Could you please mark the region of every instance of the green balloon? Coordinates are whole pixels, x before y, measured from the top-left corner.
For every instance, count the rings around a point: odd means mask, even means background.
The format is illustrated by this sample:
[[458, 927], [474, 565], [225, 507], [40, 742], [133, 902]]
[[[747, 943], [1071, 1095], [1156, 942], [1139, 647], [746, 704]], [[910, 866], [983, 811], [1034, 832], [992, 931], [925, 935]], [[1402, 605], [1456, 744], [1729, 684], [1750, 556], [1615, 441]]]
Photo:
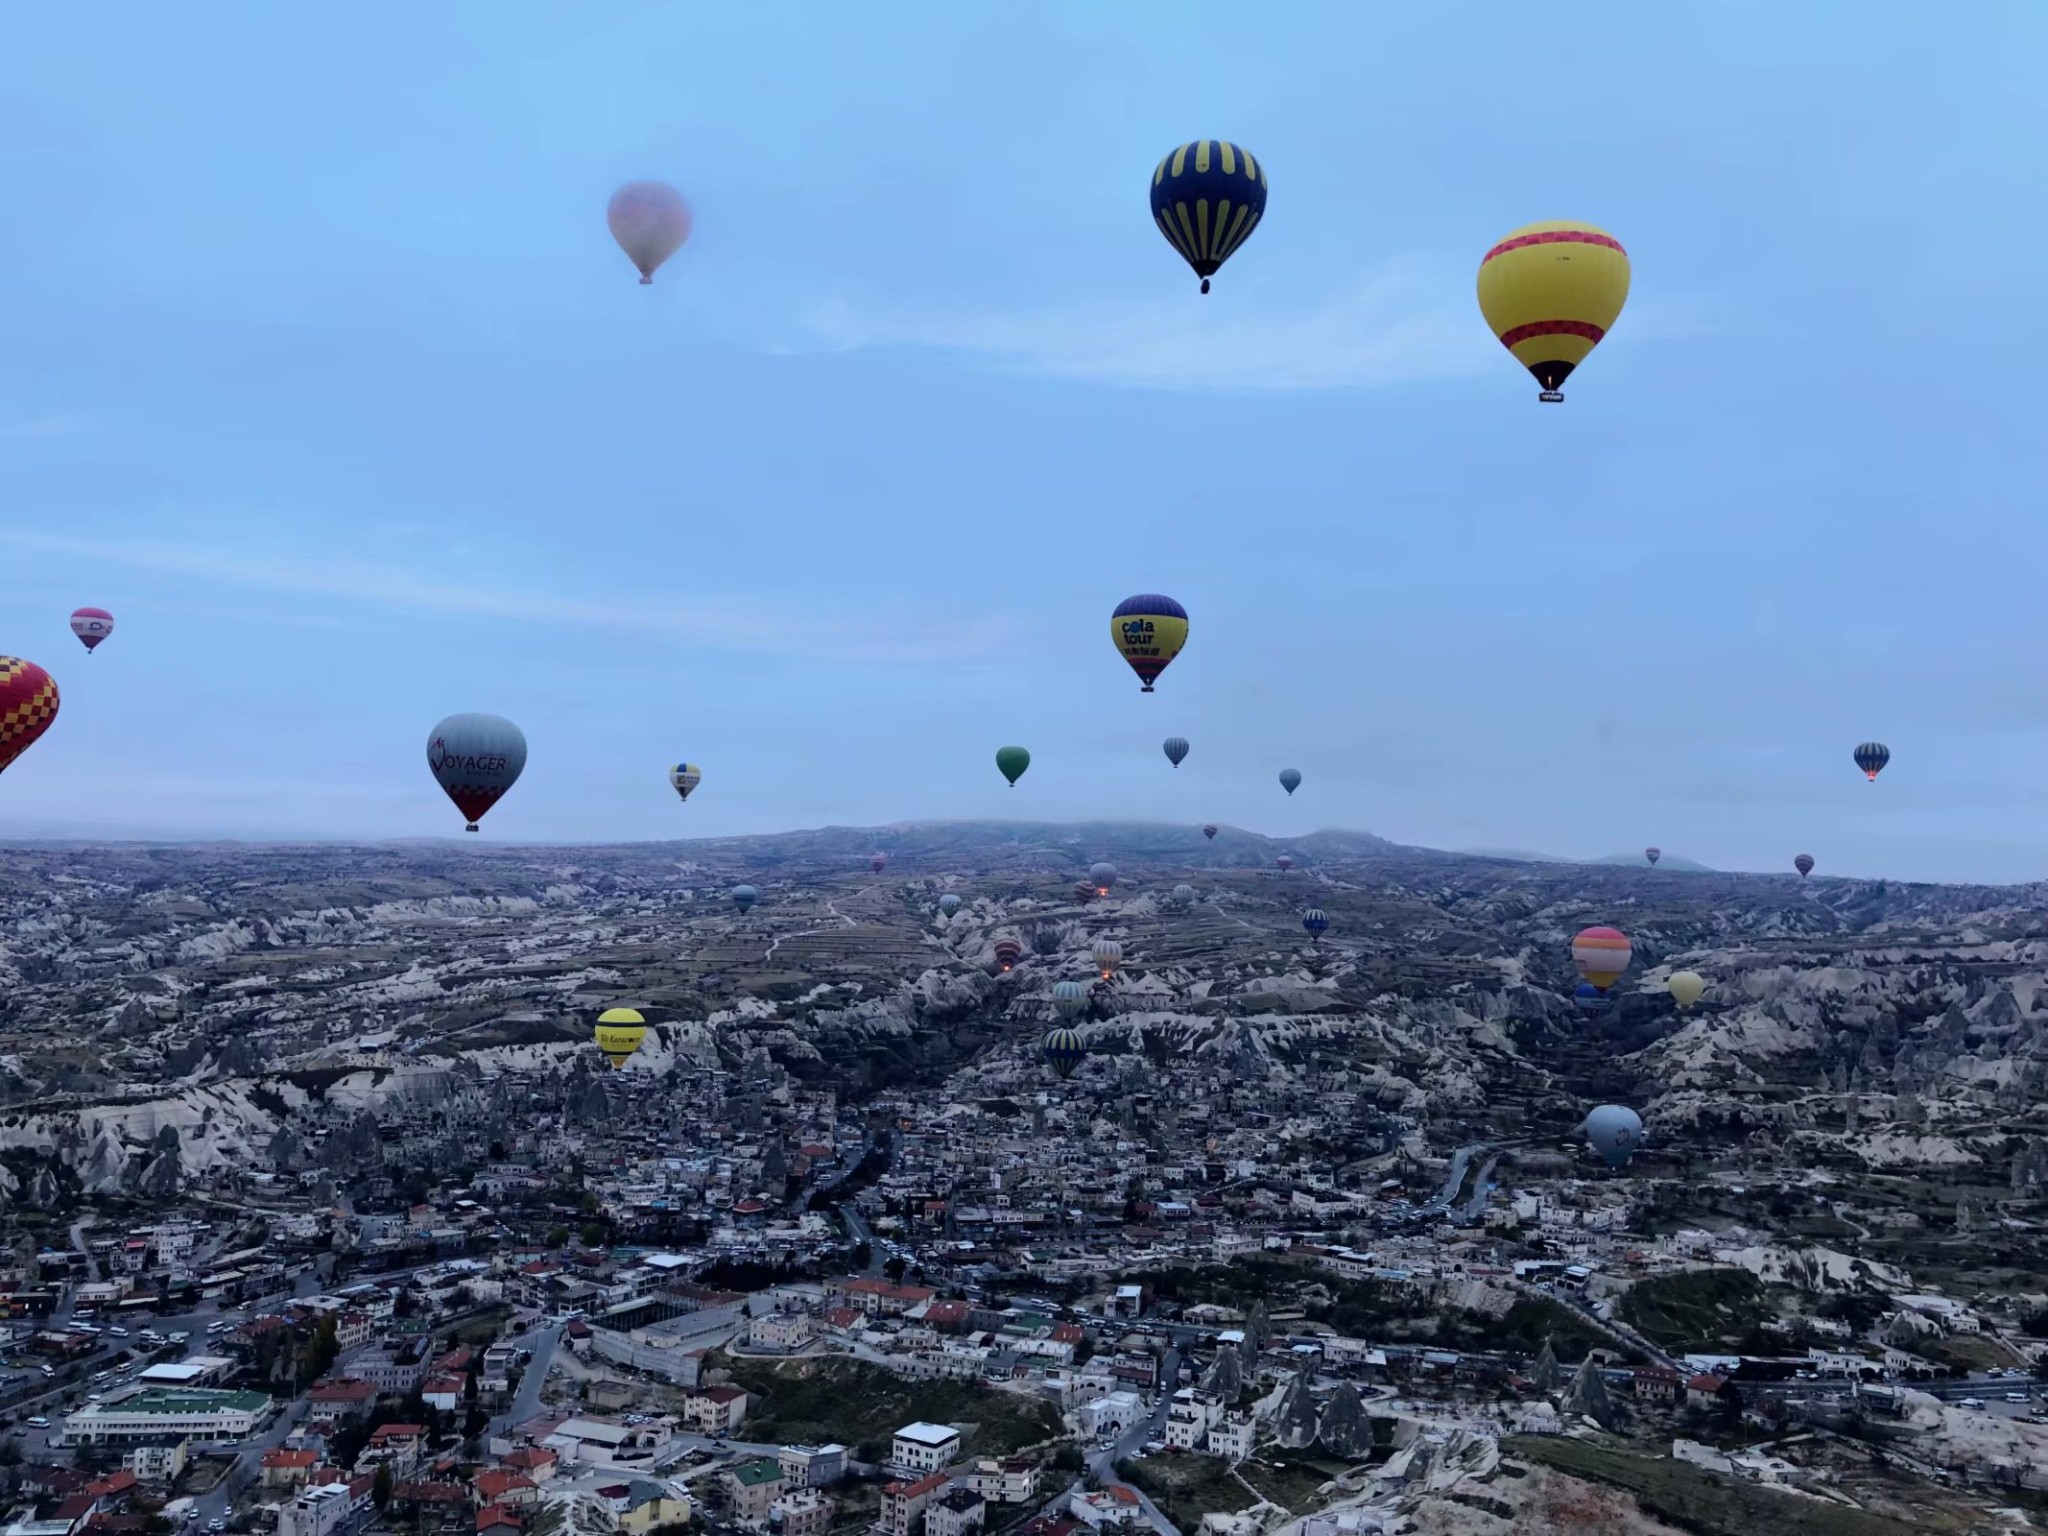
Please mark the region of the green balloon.
[[995, 757], [997, 767], [1012, 787], [1029, 766], [1031, 759], [1029, 751], [1019, 746], [1005, 746], [997, 750]]

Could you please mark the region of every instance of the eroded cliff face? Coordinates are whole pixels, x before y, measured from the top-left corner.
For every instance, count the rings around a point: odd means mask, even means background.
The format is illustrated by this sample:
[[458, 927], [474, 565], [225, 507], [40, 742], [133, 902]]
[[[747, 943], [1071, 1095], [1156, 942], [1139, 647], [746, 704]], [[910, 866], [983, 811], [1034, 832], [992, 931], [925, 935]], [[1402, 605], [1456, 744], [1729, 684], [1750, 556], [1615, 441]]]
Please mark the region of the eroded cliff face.
[[[1149, 1066], [1193, 1062], [1218, 1090], [1337, 1090], [1347, 1109], [1453, 1132], [1565, 1128], [1590, 1099], [1624, 1098], [1640, 1107], [1653, 1140], [1759, 1132], [1808, 1162], [2048, 1175], [2039, 1106], [2048, 1082], [2048, 942], [2034, 934], [2047, 891], [1693, 874], [1464, 858], [1334, 835], [1289, 843], [1300, 867], [1281, 877], [1264, 842], [1236, 832], [1212, 845], [1173, 829], [948, 827], [887, 829], [892, 865], [877, 877], [849, 852], [884, 835], [843, 831], [670, 847], [546, 850], [249, 849], [5, 851], [0, 862], [0, 1197], [53, 1209], [68, 1190], [160, 1196], [248, 1171], [358, 1166], [377, 1157], [377, 1127], [394, 1119], [488, 1113], [496, 1082], [590, 1074], [589, 1022], [602, 1007], [629, 1001], [655, 1023], [627, 1074], [701, 1076], [757, 1058], [856, 1100], [1035, 1055], [1062, 979], [1090, 988], [1078, 1027], [1099, 1066], [1142, 1091]], [[1592, 921], [1624, 927], [1637, 951], [1608, 1014], [1588, 1018], [1570, 1004], [1569, 936]], [[1076, 902], [1072, 871], [1105, 854], [1122, 866], [1110, 898]], [[1708, 996], [1691, 1017], [1675, 1013], [1662, 982], [1681, 966], [1708, 978]], [[737, 915], [723, 893], [742, 874], [763, 889], [762, 906]], [[1105, 982], [1088, 956], [1104, 937], [1122, 944], [1124, 963]], [[1320, 945], [1298, 928], [1309, 903], [1331, 916]], [[993, 947], [1011, 936], [1023, 958], [1001, 975]], [[944, 890], [964, 898], [949, 918], [935, 904]]]

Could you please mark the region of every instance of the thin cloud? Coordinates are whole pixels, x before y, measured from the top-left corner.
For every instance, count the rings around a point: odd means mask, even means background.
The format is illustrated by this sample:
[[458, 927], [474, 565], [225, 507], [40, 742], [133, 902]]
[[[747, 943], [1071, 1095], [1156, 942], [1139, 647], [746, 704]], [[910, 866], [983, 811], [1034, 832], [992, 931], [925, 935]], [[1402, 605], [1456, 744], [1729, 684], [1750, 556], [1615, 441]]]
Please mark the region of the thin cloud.
[[[1466, 377], [1499, 369], [1498, 348], [1477, 315], [1469, 263], [1418, 257], [1392, 262], [1309, 305], [1267, 302], [1239, 291], [1226, 300], [1192, 301], [1184, 289], [1134, 305], [1098, 303], [1032, 311], [983, 312], [858, 305], [839, 298], [814, 308], [803, 320], [803, 335], [774, 349], [786, 353], [896, 348], [949, 352], [976, 357], [1006, 371], [1132, 387], [1172, 390], [1269, 392], [1383, 386]], [[1650, 306], [1639, 303], [1616, 333], [1634, 340], [1678, 339], [1712, 330], [1708, 305], [1682, 297]]]
[[81, 413], [51, 415], [19, 422], [0, 424], [0, 440], [18, 441], [48, 439], [82, 435], [95, 431], [98, 425], [97, 418]]
[[769, 601], [752, 608], [730, 603], [621, 596], [601, 602], [514, 591], [469, 587], [341, 558], [312, 561], [281, 557], [255, 557], [183, 547], [78, 540], [0, 527], [0, 544], [247, 586], [320, 595], [442, 615], [474, 615], [615, 631], [627, 623], [640, 633], [660, 633], [725, 651], [816, 657], [821, 652], [853, 662], [931, 664], [936, 658], [987, 659], [1009, 651], [1013, 628], [999, 619], [944, 630], [872, 625], [810, 618], [794, 632]]

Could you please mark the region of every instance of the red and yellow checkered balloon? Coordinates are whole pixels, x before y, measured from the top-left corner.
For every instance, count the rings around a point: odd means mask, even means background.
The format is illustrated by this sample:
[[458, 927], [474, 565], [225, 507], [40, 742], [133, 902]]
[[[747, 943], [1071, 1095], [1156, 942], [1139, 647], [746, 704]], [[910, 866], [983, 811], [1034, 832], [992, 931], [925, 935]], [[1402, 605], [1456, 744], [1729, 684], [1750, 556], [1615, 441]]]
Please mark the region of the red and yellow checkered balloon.
[[12, 657], [0, 656], [0, 772], [4, 770], [45, 732], [57, 715], [60, 694], [53, 679], [43, 668], [31, 662]]

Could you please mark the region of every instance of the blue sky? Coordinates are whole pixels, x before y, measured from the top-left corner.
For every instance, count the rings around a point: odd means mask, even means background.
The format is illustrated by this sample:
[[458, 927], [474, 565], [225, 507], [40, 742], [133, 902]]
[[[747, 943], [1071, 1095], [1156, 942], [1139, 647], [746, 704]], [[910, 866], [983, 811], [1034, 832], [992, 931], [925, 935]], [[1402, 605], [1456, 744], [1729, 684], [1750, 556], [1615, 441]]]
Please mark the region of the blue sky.
[[[1409, 841], [1598, 855], [1650, 843], [1723, 867], [1779, 868], [1805, 848], [1831, 873], [2030, 880], [2047, 866], [2042, 392], [2030, 328], [2048, 288], [2041, 7], [1844, 4], [1350, 6], [946, 4], [155, 6], [35, 7], [12, 20], [0, 88], [8, 231], [0, 262], [0, 649], [49, 665], [65, 692], [58, 725], [0, 780], [0, 833], [389, 836], [458, 830], [423, 763], [427, 728], [452, 710], [502, 711], [525, 727], [531, 761], [485, 838], [610, 840], [986, 814], [1211, 818], [1281, 835], [1346, 825]], [[1485, 331], [1471, 291], [1479, 255], [1509, 227], [1548, 216], [1598, 222], [1632, 253], [1629, 309], [1553, 409]], [[1268, 218], [1206, 298], [1148, 220], [1144, 184], [1164, 150], [1207, 134], [1248, 144], [1271, 171]], [[609, 191], [638, 175], [673, 180], [697, 211], [692, 243], [645, 289], [605, 233]], [[1143, 589], [1176, 594], [1193, 615], [1190, 646], [1148, 698], [1110, 649], [1109, 610]], [[64, 628], [78, 603], [111, 607], [120, 632], [89, 660]], [[1895, 752], [1874, 790], [1848, 761], [1866, 736]], [[687, 808], [662, 781], [679, 754], [706, 771]], [[1012, 740], [1035, 754], [1015, 793], [991, 761]], [[1170, 732], [1194, 742], [1177, 773], [1158, 752]]]

